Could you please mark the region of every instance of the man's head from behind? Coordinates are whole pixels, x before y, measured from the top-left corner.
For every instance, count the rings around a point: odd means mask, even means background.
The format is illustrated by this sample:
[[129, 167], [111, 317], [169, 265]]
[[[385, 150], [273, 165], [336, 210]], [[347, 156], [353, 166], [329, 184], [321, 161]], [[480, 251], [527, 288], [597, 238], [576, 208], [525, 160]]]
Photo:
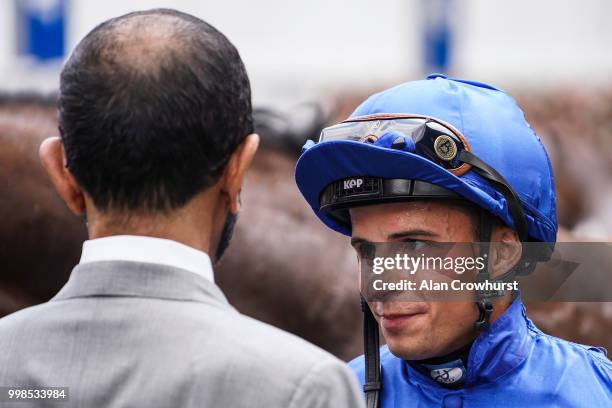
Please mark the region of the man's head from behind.
[[41, 157], [60, 195], [75, 213], [87, 213], [91, 236], [133, 233], [173, 238], [211, 252], [221, 252], [226, 243], [220, 237], [228, 235], [228, 225], [240, 208], [239, 195], [244, 173], [256, 151], [258, 139], [252, 132], [251, 100], [249, 80], [238, 52], [222, 33], [198, 18], [172, 10], [153, 10], [129, 14], [104, 22], [89, 33], [76, 48], [62, 71], [59, 102], [61, 140], [56, 138], [47, 139], [41, 147]]

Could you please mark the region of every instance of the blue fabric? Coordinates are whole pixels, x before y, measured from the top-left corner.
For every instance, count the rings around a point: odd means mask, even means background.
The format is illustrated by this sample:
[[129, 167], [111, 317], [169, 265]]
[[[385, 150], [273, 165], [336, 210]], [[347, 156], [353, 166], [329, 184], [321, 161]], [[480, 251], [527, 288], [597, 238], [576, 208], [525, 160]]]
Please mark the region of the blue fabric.
[[[402, 407], [568, 407], [612, 407], [612, 364], [601, 349], [572, 343], [544, 334], [527, 318], [523, 304], [518, 298], [492, 325], [490, 330], [480, 335], [472, 346], [468, 360], [467, 379], [464, 387], [456, 390], [445, 388], [432, 379], [403, 360], [393, 355], [386, 346], [381, 348], [381, 358], [383, 385], [381, 408]], [[362, 355], [349, 363], [361, 383], [364, 383], [364, 360]]]
[[[537, 241], [555, 242], [557, 229], [556, 198], [552, 170], [545, 150], [539, 138], [528, 125], [522, 112], [513, 99], [502, 91], [489, 85], [472, 81], [449, 79], [439, 74], [425, 80], [406, 83], [371, 96], [356, 109], [352, 116], [381, 113], [407, 113], [431, 116], [449, 123], [456, 128], [467, 138], [473, 152], [503, 175], [522, 200], [528, 223], [529, 235]], [[296, 166], [296, 182], [301, 192], [315, 213], [328, 227], [347, 235], [351, 234], [350, 226], [342, 225], [319, 210], [319, 198], [323, 189], [331, 182], [350, 177], [362, 176], [416, 179], [426, 181], [451, 189], [497, 216], [510, 226], [514, 226], [506, 201], [488, 182], [471, 170], [458, 178], [442, 167], [406, 150], [398, 151], [385, 146], [342, 140], [318, 143], [307, 143]]]

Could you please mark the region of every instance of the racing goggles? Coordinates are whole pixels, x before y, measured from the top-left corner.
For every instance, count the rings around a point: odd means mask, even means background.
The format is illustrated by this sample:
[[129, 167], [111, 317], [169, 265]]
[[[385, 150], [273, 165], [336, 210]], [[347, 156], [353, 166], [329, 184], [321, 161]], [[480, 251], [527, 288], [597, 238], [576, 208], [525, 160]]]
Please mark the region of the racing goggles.
[[[439, 165], [456, 176], [460, 176], [471, 169], [487, 180], [505, 197], [510, 214], [515, 222], [520, 241], [528, 241], [528, 227], [519, 197], [501, 174], [478, 157], [472, 153], [467, 139], [451, 125], [440, 120], [427, 116], [408, 114], [374, 114], [351, 118], [332, 126], [322, 129], [318, 143], [339, 140], [343, 140], [374, 144], [378, 146], [411, 152]], [[363, 186], [356, 189], [345, 189], [344, 194], [339, 194], [340, 184], [351, 180], [339, 180], [329, 185], [321, 194], [320, 209], [336, 216], [342, 222], [348, 220], [340, 218], [336, 211], [360, 204], [369, 204], [404, 199], [408, 196], [415, 197], [441, 197], [456, 198], [456, 195], [443, 188], [414, 180], [409, 183], [395, 180], [384, 181], [378, 180], [370, 182], [370, 178], [362, 180]], [[367, 192], [362, 188], [371, 188]]]
[[470, 152], [470, 147], [466, 138], [457, 130], [449, 124], [427, 116], [396, 114], [376, 114], [351, 118], [330, 127], [323, 129], [319, 138], [319, 142], [338, 140], [347, 140], [374, 144], [398, 150], [407, 150], [425, 158], [443, 167], [455, 175], [460, 176], [470, 169], [471, 165], [462, 160], [465, 151]]

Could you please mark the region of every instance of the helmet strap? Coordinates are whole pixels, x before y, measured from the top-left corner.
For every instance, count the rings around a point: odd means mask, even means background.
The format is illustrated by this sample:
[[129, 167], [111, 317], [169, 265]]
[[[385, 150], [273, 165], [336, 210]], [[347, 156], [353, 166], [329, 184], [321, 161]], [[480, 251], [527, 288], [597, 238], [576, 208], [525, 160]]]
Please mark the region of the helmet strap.
[[379, 327], [365, 299], [361, 297], [361, 305], [364, 317], [363, 332], [364, 353], [365, 365], [365, 380], [363, 388], [365, 394], [366, 404], [367, 408], [380, 408], [380, 393], [382, 386], [381, 377], [380, 356], [379, 333]]
[[[489, 269], [488, 268], [491, 236], [492, 232], [492, 219], [490, 214], [485, 210], [480, 211], [479, 230], [480, 256], [486, 258], [485, 266], [476, 276], [476, 282], [484, 282], [490, 279]], [[476, 296], [476, 302], [479, 312], [479, 316], [474, 325], [475, 329], [480, 332], [488, 330], [490, 326], [490, 317], [493, 311], [493, 305], [490, 299], [499, 294], [477, 289], [475, 296]]]

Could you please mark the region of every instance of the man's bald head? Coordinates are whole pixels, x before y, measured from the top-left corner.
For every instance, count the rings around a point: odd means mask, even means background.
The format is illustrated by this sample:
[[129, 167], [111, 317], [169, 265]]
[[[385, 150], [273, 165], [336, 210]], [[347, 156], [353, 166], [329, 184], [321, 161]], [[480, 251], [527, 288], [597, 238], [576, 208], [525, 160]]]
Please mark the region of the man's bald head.
[[81, 186], [92, 198], [99, 209], [165, 211], [180, 207], [196, 194], [213, 184], [219, 177], [231, 154], [252, 128], [250, 85], [245, 69], [237, 51], [224, 35], [201, 19], [173, 10], [160, 9], [128, 14], [105, 22], [93, 29], [77, 46], [62, 72], [59, 98], [60, 126], [69, 168]]
[[118, 69], [126, 72], [131, 71], [136, 75], [157, 75], [163, 66], [170, 65], [173, 60], [194, 58], [198, 52], [207, 51], [213, 52], [220, 47], [219, 41], [227, 41], [223, 35], [206, 23], [192, 16], [172, 10], [162, 9], [128, 14], [105, 22], [94, 29], [77, 47], [71, 59], [79, 59], [87, 55], [91, 58], [87, 63], [93, 64], [98, 68]]

